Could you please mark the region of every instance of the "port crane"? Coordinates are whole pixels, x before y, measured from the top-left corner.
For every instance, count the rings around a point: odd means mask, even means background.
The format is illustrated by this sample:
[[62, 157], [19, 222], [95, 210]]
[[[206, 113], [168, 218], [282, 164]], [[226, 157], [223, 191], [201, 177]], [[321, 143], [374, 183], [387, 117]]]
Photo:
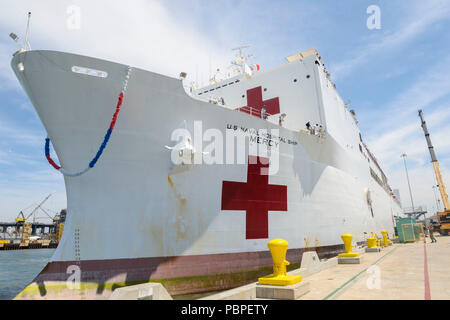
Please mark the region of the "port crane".
[[[20, 212], [17, 218], [15, 219], [17, 224], [22, 224], [26, 222], [31, 216], [36, 214], [37, 210], [40, 209], [46, 213], [48, 216], [48, 214], [42, 207], [43, 204], [49, 199], [52, 194], [49, 194], [46, 198], [41, 201], [31, 212], [26, 218], [22, 210]], [[53, 218], [49, 216], [51, 220]], [[35, 215], [34, 218], [35, 220]]]
[[32, 223], [27, 222], [29, 218], [33, 215], [33, 225], [36, 221], [36, 213], [38, 209], [40, 209], [47, 213], [42, 207], [43, 204], [49, 199], [52, 194], [50, 194], [44, 198], [31, 212], [29, 215], [25, 216], [22, 209], [19, 214], [15, 220], [16, 220], [16, 222], [17, 228], [15, 232], [17, 233], [21, 233], [21, 244], [25, 244], [28, 245], [30, 237], [31, 236], [33, 231], [32, 227]]
[[431, 158], [439, 189], [443, 203], [444, 207], [444, 212], [438, 212], [438, 216], [439, 220], [440, 228], [439, 232], [443, 235], [448, 235], [450, 228], [450, 205], [446, 189], [440, 170], [438, 161], [435, 153], [434, 148], [431, 142], [430, 135], [427, 128], [426, 123], [424, 119], [422, 110], [419, 110], [419, 116], [421, 120], [421, 125], [423, 129], [427, 143]]

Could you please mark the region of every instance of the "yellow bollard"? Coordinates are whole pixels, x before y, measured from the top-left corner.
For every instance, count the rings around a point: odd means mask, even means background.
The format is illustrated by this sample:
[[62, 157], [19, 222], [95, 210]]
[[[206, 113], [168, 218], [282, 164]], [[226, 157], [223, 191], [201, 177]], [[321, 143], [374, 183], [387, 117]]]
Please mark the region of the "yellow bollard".
[[386, 230], [382, 230], [381, 232], [383, 237], [384, 242], [384, 246], [387, 247], [388, 247], [390, 242], [391, 242], [388, 238], [388, 234], [387, 236], [388, 232]]
[[376, 238], [372, 237], [373, 238], [367, 238], [366, 241], [367, 239], [367, 244], [368, 248], [377, 248], [377, 242]]
[[352, 238], [353, 236], [350, 234], [343, 234], [341, 237], [344, 243], [345, 251], [347, 252], [339, 254], [338, 253], [338, 257], [359, 257], [360, 255], [360, 253], [356, 253], [352, 252], [352, 242], [351, 244]]
[[279, 239], [273, 239], [267, 243], [272, 256], [273, 262], [273, 274], [265, 277], [259, 278], [258, 281], [260, 284], [275, 285], [292, 285], [297, 283], [302, 280], [302, 276], [298, 275], [287, 275], [286, 270], [286, 266], [290, 264], [286, 259], [285, 261], [288, 244], [287, 240]]

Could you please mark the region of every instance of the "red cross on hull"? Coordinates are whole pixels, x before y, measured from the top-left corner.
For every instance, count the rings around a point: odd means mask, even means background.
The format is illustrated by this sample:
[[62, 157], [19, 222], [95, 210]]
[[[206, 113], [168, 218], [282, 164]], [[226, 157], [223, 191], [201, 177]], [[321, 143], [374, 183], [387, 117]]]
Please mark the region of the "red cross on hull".
[[287, 211], [287, 186], [279, 185], [269, 185], [267, 172], [269, 167], [269, 163], [267, 158], [249, 156], [248, 163], [247, 182], [241, 182], [223, 181], [222, 188], [222, 197], [221, 210], [246, 210], [246, 239], [264, 239], [268, 238], [268, 211]]
[[258, 87], [247, 90], [247, 106], [239, 108], [240, 111], [261, 118], [261, 111], [263, 106], [266, 105], [266, 112], [270, 115], [280, 114], [280, 109], [279, 98], [277, 97], [271, 99], [265, 100], [262, 99], [262, 87], [260, 86]]

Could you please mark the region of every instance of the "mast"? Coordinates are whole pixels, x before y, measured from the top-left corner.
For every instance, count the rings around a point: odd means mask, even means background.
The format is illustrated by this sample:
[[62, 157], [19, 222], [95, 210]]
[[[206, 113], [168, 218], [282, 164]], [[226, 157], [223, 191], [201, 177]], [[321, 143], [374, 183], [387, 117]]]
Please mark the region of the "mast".
[[248, 61], [249, 56], [244, 54], [243, 50], [249, 47], [248, 45], [244, 45], [232, 49], [232, 51], [238, 51], [235, 61], [232, 61], [231, 64], [238, 67], [240, 73], [245, 74], [246, 71], [245, 68], [247, 64], [247, 59]]
[[29, 37], [30, 26], [31, 12], [28, 12], [27, 19], [26, 35], [25, 40], [25, 50], [28, 51], [30, 50]]

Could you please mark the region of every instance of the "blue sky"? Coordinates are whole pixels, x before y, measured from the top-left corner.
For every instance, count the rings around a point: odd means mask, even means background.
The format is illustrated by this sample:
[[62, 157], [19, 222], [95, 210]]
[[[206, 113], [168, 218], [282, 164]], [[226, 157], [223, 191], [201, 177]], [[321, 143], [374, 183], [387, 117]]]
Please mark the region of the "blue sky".
[[[285, 63], [285, 56], [313, 47], [321, 54], [341, 96], [355, 109], [364, 140], [376, 156], [387, 175], [393, 188], [399, 188], [404, 206], [410, 206], [409, 197], [401, 154], [406, 153], [415, 204], [427, 205], [430, 211], [434, 211], [436, 206], [432, 186], [435, 182], [426, 145], [417, 115], [417, 108], [423, 108], [445, 179], [450, 185], [450, 120], [450, 32], [450, 1], [355, 0], [337, 1], [326, 0], [310, 1], [260, 1], [254, 0], [228, 1], [146, 1], [142, 0], [128, 1], [11, 1], [0, 0], [0, 91], [2, 98], [0, 104], [0, 220], [10, 220], [16, 217], [19, 211], [41, 200], [49, 193], [54, 192], [45, 207], [57, 212], [66, 205], [63, 178], [49, 166], [43, 155], [43, 146], [46, 133], [30, 103], [14, 77], [9, 65], [12, 53], [18, 48], [8, 36], [12, 30], [23, 38], [26, 21], [26, 12], [32, 11], [31, 48], [36, 49], [51, 49], [88, 55], [129, 64], [176, 77], [180, 71], [187, 71], [193, 80], [206, 83], [210, 68], [225, 67], [233, 57], [230, 49], [243, 44], [250, 44], [254, 60], [266, 69]], [[378, 5], [381, 11], [381, 29], [368, 30], [366, 23], [369, 16], [366, 11], [370, 5]], [[71, 5], [80, 8], [80, 29], [69, 29], [68, 22], [72, 16]]]

